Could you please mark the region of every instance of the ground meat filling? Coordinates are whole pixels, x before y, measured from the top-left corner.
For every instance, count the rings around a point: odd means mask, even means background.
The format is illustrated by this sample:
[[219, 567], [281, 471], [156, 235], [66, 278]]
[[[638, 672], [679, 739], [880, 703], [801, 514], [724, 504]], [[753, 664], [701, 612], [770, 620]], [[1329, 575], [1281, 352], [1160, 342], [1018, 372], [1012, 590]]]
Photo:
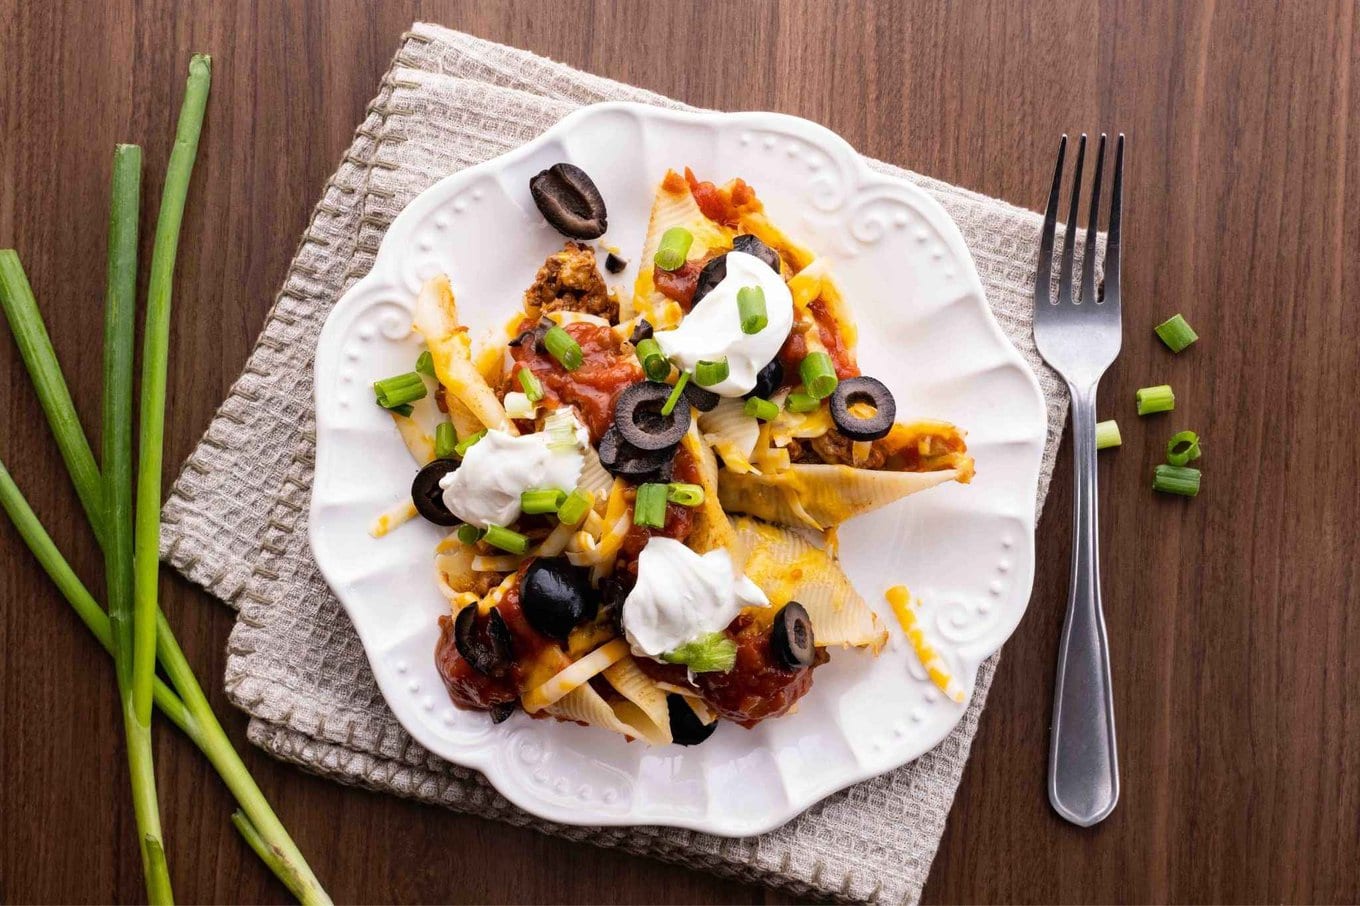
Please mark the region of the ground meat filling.
[[795, 439], [790, 441], [787, 448], [792, 462], [803, 464], [819, 464], [846, 465], [873, 470], [882, 469], [887, 461], [887, 452], [881, 443], [873, 442], [867, 457], [862, 463], [856, 463], [853, 454], [853, 441], [834, 428], [830, 428], [824, 435], [809, 439]]
[[593, 249], [579, 242], [567, 241], [561, 251], [549, 256], [539, 270], [533, 284], [524, 294], [523, 304], [527, 315], [536, 318], [547, 312], [562, 310], [586, 313], [603, 318], [612, 324], [617, 322], [619, 314], [617, 301], [611, 297], [596, 264], [596, 256]]

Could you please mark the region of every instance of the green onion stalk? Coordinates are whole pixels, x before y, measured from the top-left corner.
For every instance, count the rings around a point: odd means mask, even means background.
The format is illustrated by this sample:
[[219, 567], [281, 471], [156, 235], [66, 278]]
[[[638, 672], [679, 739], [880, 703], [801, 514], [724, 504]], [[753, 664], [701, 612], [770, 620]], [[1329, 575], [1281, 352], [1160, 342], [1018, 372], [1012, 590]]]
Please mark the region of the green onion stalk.
[[[95, 536], [106, 549], [110, 598], [120, 618], [113, 621], [77, 579], [0, 461], [0, 502], [36, 558], [101, 645], [118, 660], [119, 649], [131, 649], [131, 664], [118, 665], [124, 712], [139, 727], [147, 725], [152, 702], [207, 755], [241, 807], [232, 820], [250, 846], [303, 904], [331, 902], [226, 736], [157, 602], [160, 497], [170, 290], [180, 222], [202, 120], [210, 76], [210, 58], [197, 54], [191, 62], [186, 96], [169, 169], [153, 256], [144, 367], [140, 476], [131, 557], [126, 555], [131, 514], [131, 340], [132, 297], [127, 286], [135, 280], [136, 202], [140, 155], [128, 146], [117, 149], [110, 239], [109, 306], [106, 321], [105, 451], [107, 475], [101, 476], [16, 252], [0, 249], [0, 300]], [[149, 894], [153, 901], [168, 900], [171, 893], [158, 831], [146, 834], [140, 818], [148, 805], [155, 814], [155, 785], [149, 786], [149, 797], [140, 796], [134, 778], [134, 801], [143, 835]], [[149, 744], [136, 754], [130, 732], [129, 757], [135, 779], [151, 766]], [[171, 684], [161, 681], [153, 672], [158, 659]], [[129, 571], [131, 584], [131, 626], [126, 618]]]
[[[103, 540], [113, 652], [126, 738], [135, 818], [139, 834], [149, 903], [173, 903], [173, 897], [161, 829], [152, 750], [151, 711], [153, 696], [155, 623], [153, 613], [134, 606], [131, 467], [132, 455], [132, 389], [138, 229], [142, 150], [134, 145], [120, 145], [115, 148], [110, 212], [106, 302], [103, 412], [104, 516], [102, 531], [95, 532]], [[142, 652], [143, 625], [149, 630], [150, 652]]]

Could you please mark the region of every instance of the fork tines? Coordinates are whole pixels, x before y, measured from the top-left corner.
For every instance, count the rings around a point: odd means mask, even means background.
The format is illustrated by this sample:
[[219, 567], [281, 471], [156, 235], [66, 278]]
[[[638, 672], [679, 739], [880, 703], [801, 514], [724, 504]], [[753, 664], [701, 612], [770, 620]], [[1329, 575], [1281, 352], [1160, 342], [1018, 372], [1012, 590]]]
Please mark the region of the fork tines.
[[[1096, 298], [1094, 265], [1107, 134], [1101, 133], [1096, 153], [1079, 295], [1074, 301], [1072, 294], [1076, 229], [1082, 186], [1082, 177], [1087, 135], [1083, 132], [1078, 143], [1060, 267], [1058, 296], [1055, 301], [1050, 294], [1053, 246], [1068, 136], [1062, 135], [1042, 233], [1036, 280], [1036, 302], [1061, 306], [1109, 301], [1110, 292], [1102, 292], [1102, 299]], [[1117, 136], [1104, 268], [1106, 274], [1102, 285], [1113, 290], [1114, 302], [1118, 302], [1124, 135]]]

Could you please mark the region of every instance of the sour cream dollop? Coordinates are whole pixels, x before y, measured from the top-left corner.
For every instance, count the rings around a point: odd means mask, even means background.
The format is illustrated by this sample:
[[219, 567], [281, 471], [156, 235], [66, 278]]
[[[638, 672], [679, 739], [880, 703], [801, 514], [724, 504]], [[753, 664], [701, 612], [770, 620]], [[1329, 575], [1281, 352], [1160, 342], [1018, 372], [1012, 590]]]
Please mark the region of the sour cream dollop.
[[[726, 357], [730, 369], [725, 381], [705, 388], [725, 397], [740, 397], [754, 388], [758, 373], [777, 355], [793, 325], [793, 304], [791, 294], [782, 277], [756, 256], [734, 251], [726, 254], [726, 277], [687, 314], [677, 328], [654, 334], [662, 352], [684, 370], [692, 373], [698, 361], [716, 362]], [[764, 293], [768, 325], [754, 335], [742, 332], [737, 298], [740, 289], [757, 285]]]
[[508, 526], [521, 516], [521, 493], [531, 489], [558, 489], [569, 492], [576, 488], [584, 463], [583, 449], [589, 442], [588, 431], [570, 410], [563, 410], [550, 418], [562, 419], [561, 426], [570, 426], [574, 445], [554, 449], [554, 438], [561, 439], [551, 428], [531, 434], [516, 436], [500, 429], [489, 429], [481, 440], [468, 449], [459, 468], [440, 480], [445, 506], [462, 521], [481, 528], [491, 525]]
[[636, 585], [625, 600], [622, 619], [625, 635], [635, 655], [655, 658], [707, 634], [723, 630], [746, 606], [769, 606], [769, 600], [760, 588], [743, 574], [736, 574], [728, 551], [719, 549], [700, 555], [678, 541], [663, 537], [652, 537], [639, 555]]

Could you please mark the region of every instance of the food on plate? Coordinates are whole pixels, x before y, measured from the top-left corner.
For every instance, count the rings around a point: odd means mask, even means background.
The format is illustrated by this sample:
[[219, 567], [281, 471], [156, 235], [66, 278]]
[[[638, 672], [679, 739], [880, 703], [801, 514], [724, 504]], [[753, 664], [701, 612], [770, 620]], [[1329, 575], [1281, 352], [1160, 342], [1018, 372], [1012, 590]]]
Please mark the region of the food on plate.
[[653, 744], [700, 745], [723, 719], [747, 727], [794, 711], [834, 648], [880, 652], [888, 631], [837, 563], [835, 529], [847, 519], [938, 484], [970, 481], [974, 469], [960, 429], [934, 420], [898, 422], [898, 404], [886, 384], [859, 371], [853, 321], [825, 260], [791, 241], [769, 221], [754, 190], [739, 178], [721, 186], [669, 171], [657, 188], [631, 294], [605, 280], [628, 267], [610, 245], [603, 271], [592, 243], [607, 227], [604, 199], [588, 174], [560, 163], [533, 177], [530, 192], [543, 217], [568, 239], [541, 264], [503, 338], [475, 351], [446, 275], [427, 280], [416, 301], [414, 321], [428, 348], [412, 372], [378, 381], [374, 389], [418, 463], [409, 504], [382, 514], [372, 533], [380, 536], [414, 514], [449, 531], [434, 550], [434, 580], [451, 605], [440, 621], [435, 661], [453, 702], [503, 721], [516, 711], [602, 728]]

